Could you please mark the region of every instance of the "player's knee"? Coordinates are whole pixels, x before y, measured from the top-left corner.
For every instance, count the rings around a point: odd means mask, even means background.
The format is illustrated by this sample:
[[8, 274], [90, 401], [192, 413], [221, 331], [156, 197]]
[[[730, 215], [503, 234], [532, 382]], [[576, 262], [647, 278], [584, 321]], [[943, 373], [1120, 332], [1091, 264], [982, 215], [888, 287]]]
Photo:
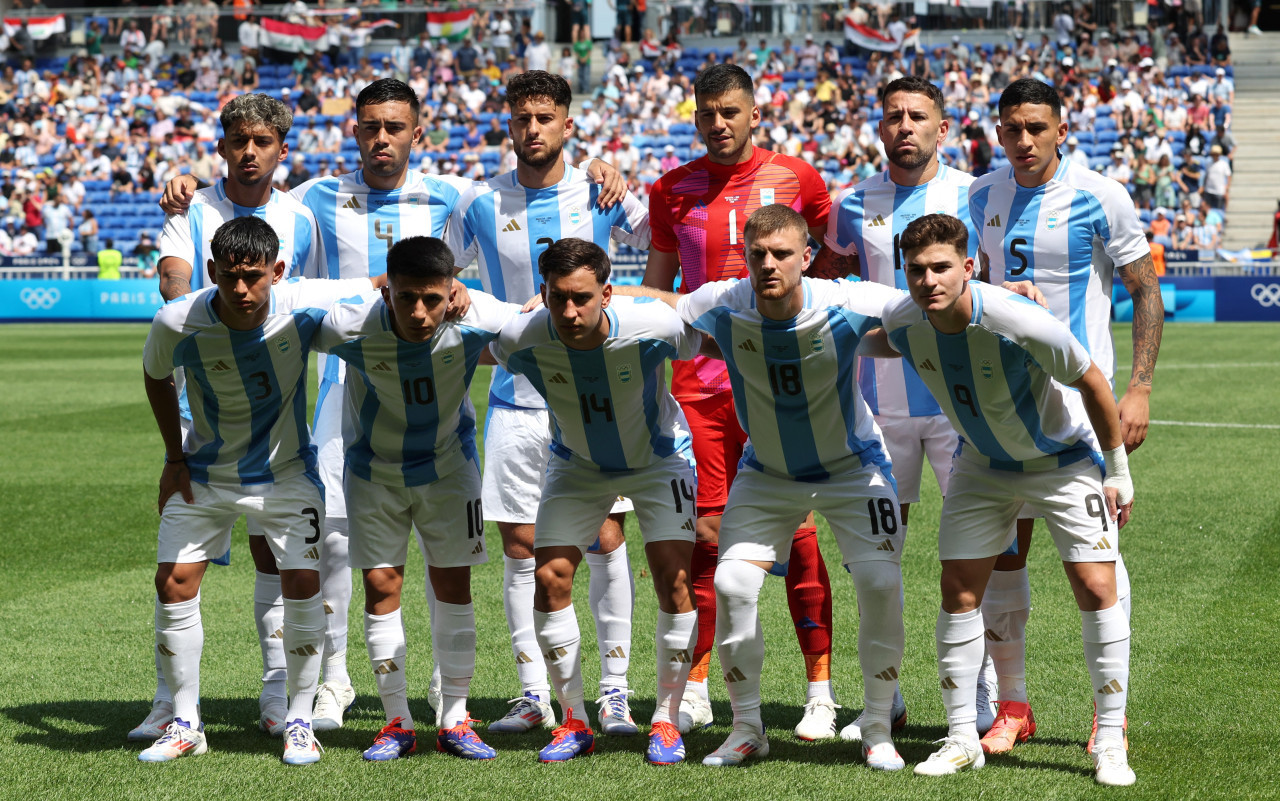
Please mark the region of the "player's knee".
[[266, 536], [249, 536], [249, 549], [255, 568], [258, 572], [270, 575], [278, 574], [277, 563]]
[[450, 604], [461, 605], [471, 604], [470, 577], [470, 568], [465, 566], [453, 568], [430, 568], [431, 585], [437, 601]]
[[625, 518], [625, 513], [609, 514], [599, 532], [598, 539], [598, 547], [592, 550], [593, 553], [608, 554], [625, 544], [623, 525]]
[[315, 570], [299, 569], [295, 570], [281, 570], [282, 597], [292, 600], [305, 600], [313, 597], [320, 593], [320, 584], [319, 573]]
[[567, 560], [552, 560], [535, 567], [535, 606], [542, 611], [552, 611], [563, 607], [570, 600], [574, 572]]
[[500, 522], [497, 525], [502, 538], [504, 555], [510, 559], [529, 559], [534, 558], [533, 547], [535, 527], [531, 524], [523, 524]]
[[714, 585], [718, 599], [725, 601], [754, 603], [757, 599], [767, 572], [758, 566], [744, 560], [736, 559], [723, 560], [718, 564], [714, 580]]
[[160, 565], [156, 572], [155, 583], [158, 598], [162, 604], [182, 603], [194, 599], [199, 592], [201, 573], [195, 570], [193, 565], [168, 563]]
[[897, 600], [902, 586], [901, 569], [899, 563], [888, 561], [863, 561], [850, 564], [848, 568], [854, 582], [857, 593], [860, 599], [866, 596], [890, 595]]

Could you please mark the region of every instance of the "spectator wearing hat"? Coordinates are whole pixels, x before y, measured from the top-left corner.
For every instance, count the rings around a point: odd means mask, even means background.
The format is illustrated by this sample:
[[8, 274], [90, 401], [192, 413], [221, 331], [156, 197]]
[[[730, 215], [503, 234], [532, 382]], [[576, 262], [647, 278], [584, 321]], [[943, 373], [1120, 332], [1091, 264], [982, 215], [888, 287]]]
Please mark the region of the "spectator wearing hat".
[[1067, 148], [1066, 156], [1073, 161], [1085, 169], [1089, 169], [1089, 156], [1079, 147], [1078, 138], [1073, 135], [1068, 137], [1066, 142]]
[[1112, 147], [1111, 155], [1112, 161], [1104, 168], [1103, 173], [1106, 177], [1113, 179], [1126, 187], [1132, 179], [1133, 175], [1131, 167], [1125, 157], [1125, 148], [1118, 143]]
[[1172, 233], [1172, 241], [1174, 250], [1192, 250], [1196, 247], [1192, 229], [1188, 224], [1188, 219], [1185, 213], [1178, 213], [1174, 219], [1174, 225]]
[[1223, 148], [1219, 145], [1211, 145], [1210, 150], [1211, 162], [1205, 172], [1203, 198], [1214, 209], [1225, 210], [1229, 201], [1229, 193], [1232, 176], [1231, 166], [1223, 156]]
[[[543, 31], [539, 30], [533, 33], [533, 42], [525, 49], [524, 60], [525, 68], [530, 71], [537, 70], [548, 70], [551, 58], [551, 50], [546, 41], [546, 36]], [[651, 35], [653, 31], [646, 31], [646, 35]]]
[[1172, 247], [1172, 235], [1173, 224], [1171, 219], [1172, 213], [1167, 207], [1157, 207], [1153, 213], [1149, 229], [1155, 240], [1167, 247]]

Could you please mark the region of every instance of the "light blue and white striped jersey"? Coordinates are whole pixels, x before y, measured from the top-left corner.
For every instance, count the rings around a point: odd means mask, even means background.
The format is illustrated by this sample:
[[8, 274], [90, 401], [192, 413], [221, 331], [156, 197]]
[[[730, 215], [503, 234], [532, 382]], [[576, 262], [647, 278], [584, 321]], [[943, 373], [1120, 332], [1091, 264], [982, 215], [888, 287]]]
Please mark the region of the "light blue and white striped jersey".
[[[608, 211], [597, 208], [598, 187], [586, 173], [566, 164], [564, 178], [554, 186], [535, 190], [522, 186], [514, 170], [477, 185], [459, 203], [446, 236], [460, 268], [477, 260], [483, 289], [503, 301], [523, 303], [535, 294], [542, 283], [537, 266], [537, 260], [551, 243], [568, 237], [590, 241], [608, 250], [610, 239], [646, 251], [651, 243], [647, 208], [629, 192]], [[514, 377], [504, 369], [494, 369], [490, 388], [491, 404], [520, 408], [542, 408], [542, 399], [526, 379]]]
[[974, 299], [970, 324], [963, 333], [940, 334], [909, 296], [887, 306], [883, 321], [892, 347], [902, 353], [930, 389], [962, 440], [957, 456], [995, 469], [1015, 471], [1047, 470], [1089, 458], [1100, 462], [1099, 447], [1079, 392], [1065, 386], [1080, 379], [1092, 364], [1088, 351], [1063, 323], [1037, 304], [1001, 288], [974, 281], [968, 285]]
[[799, 481], [816, 481], [869, 464], [877, 464], [891, 481], [890, 465], [878, 427], [854, 381], [855, 352], [861, 338], [879, 323], [885, 304], [903, 293], [872, 282], [827, 281], [803, 278], [804, 307], [792, 320], [774, 321], [759, 313], [749, 279], [708, 283], [678, 301], [680, 318], [716, 340], [728, 368], [737, 417], [750, 438], [742, 463], [756, 470]]
[[609, 473], [648, 467], [675, 453], [691, 452], [691, 439], [682, 410], [668, 390], [666, 360], [690, 359], [701, 345], [701, 336], [687, 327], [670, 307], [657, 300], [616, 296], [605, 310], [611, 330], [602, 346], [586, 351], [568, 348], [562, 343], [546, 309], [512, 319], [500, 334], [492, 349], [498, 361], [512, 372], [526, 377], [549, 407], [553, 423], [551, 451], [560, 457]]
[[388, 306], [381, 297], [364, 303], [338, 305], [326, 316], [316, 340], [316, 349], [343, 358], [351, 371], [346, 382], [343, 424], [347, 469], [364, 480], [391, 486], [419, 486], [433, 482], [478, 459], [475, 443], [475, 410], [469, 398], [469, 388], [479, 356], [509, 319], [519, 313], [520, 306], [501, 303], [485, 293], [472, 291], [469, 312], [459, 320], [444, 322], [429, 341], [418, 343], [405, 342], [395, 334]]
[[274, 189], [267, 204], [260, 207], [239, 206], [227, 197], [224, 178], [212, 186], [197, 190], [186, 213], [168, 216], [159, 238], [160, 258], [175, 257], [187, 262], [192, 268], [190, 284], [193, 291], [207, 285], [207, 262], [213, 258], [210, 243], [218, 227], [231, 219], [252, 216], [264, 219], [280, 237], [278, 260], [285, 262], [285, 276], [313, 274], [317, 268], [320, 251], [316, 220], [309, 210], [287, 193]]
[[[978, 237], [969, 219], [968, 191], [974, 179], [971, 175], [940, 164], [934, 178], [918, 186], [899, 186], [892, 181], [887, 170], [842, 192], [833, 206], [824, 245], [843, 255], [857, 254], [861, 265], [861, 278], [906, 291], [905, 262], [899, 243], [902, 232], [911, 221], [928, 214], [940, 213], [958, 217], [970, 230], [969, 255], [976, 258]], [[863, 358], [858, 369], [859, 386], [873, 414], [897, 417], [920, 417], [941, 414], [940, 408], [920, 380], [897, 359]]]
[[[1110, 327], [1110, 317], [1114, 264], [1127, 265], [1150, 253], [1132, 198], [1120, 184], [1064, 158], [1051, 180], [1041, 187], [1023, 188], [1016, 183], [1012, 167], [1003, 168], [976, 179], [970, 190], [970, 211], [973, 223], [980, 233], [979, 248], [989, 264], [989, 279], [992, 284], [1021, 280], [1034, 282], [1047, 299], [1050, 309], [1086, 347], [1108, 380], [1113, 378], [1115, 359]], [[1106, 255], [1094, 251], [1098, 244]]]
[[312, 340], [328, 308], [344, 298], [354, 298], [373, 291], [367, 280], [309, 281], [294, 279], [271, 288], [270, 313], [263, 325], [251, 331], [232, 330], [223, 324], [212, 307], [217, 287], [206, 288], [169, 303], [156, 312], [144, 350], [144, 368], [150, 377], [161, 380], [180, 367], [185, 372], [192, 422], [184, 446], [192, 479], [201, 483], [248, 485], [279, 481], [305, 472], [319, 483], [307, 419], [307, 369]]

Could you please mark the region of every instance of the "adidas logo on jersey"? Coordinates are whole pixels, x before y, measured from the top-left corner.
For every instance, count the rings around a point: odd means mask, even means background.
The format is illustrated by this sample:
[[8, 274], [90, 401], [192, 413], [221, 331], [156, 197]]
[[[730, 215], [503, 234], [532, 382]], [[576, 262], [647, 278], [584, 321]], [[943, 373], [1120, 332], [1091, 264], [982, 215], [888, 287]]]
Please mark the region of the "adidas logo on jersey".
[[727, 683], [731, 683], [746, 680], [746, 677], [739, 667], [735, 666], [729, 671], [724, 674], [724, 679]]
[[369, 369], [372, 372], [376, 371], [383, 372], [389, 372], [391, 369], [385, 361], [381, 361]]
[[669, 661], [673, 663], [683, 664], [688, 663], [692, 660], [689, 651], [686, 649], [682, 649], [671, 657]]
[[547, 661], [554, 661], [557, 659], [567, 656], [567, 649], [563, 647], [556, 647], [544, 653], [544, 656]]
[[1106, 537], [1102, 537], [1092, 548], [1092, 550], [1101, 550], [1103, 551], [1111, 549], [1111, 545]]
[[321, 654], [314, 644], [309, 643], [296, 649], [292, 649], [288, 652], [299, 656], [310, 656]]
[[515, 219], [511, 219], [502, 229], [503, 232], [517, 232], [521, 230], [521, 227]]
[[878, 673], [874, 674], [877, 679], [885, 681], [896, 681], [898, 678], [898, 672], [896, 668], [891, 666], [887, 669]]
[[606, 658], [623, 659], [627, 658], [626, 652], [620, 644], [605, 654]]
[[987, 227], [1001, 227], [1002, 223], [998, 214], [991, 218], [991, 220], [987, 223]]
[[876, 550], [881, 551], [894, 552], [895, 549], [892, 543], [889, 539], [885, 539], [881, 544], [877, 546]]
[[878, 215], [868, 224], [872, 227], [880, 227], [886, 225], [883, 215]]
[[471, 552], [472, 555], [474, 555], [482, 553], [484, 548], [483, 542], [478, 542]]
[[228, 371], [232, 369], [223, 360], [219, 360], [210, 368], [210, 372], [215, 372], [219, 373]]
[[748, 339], [738, 344], [738, 349], [754, 353], [758, 352], [758, 349], [753, 340]]
[[528, 656], [525, 652], [521, 651], [517, 657], [515, 661], [519, 664], [525, 664], [532, 663], [532, 658]]
[[936, 368], [928, 358], [925, 361], [918, 365], [919, 369], [937, 372]]
[[351, 209], [356, 210], [360, 209], [361, 207], [356, 197], [353, 195], [347, 202], [343, 204], [343, 208]]
[[175, 654], [172, 650], [162, 643], [157, 645], [157, 649], [162, 655], [171, 657], [175, 655]]
[[1124, 692], [1124, 689], [1116, 679], [1113, 679], [1098, 690], [1101, 694], [1108, 695]]
[[567, 380], [561, 373], [557, 372], [548, 380], [549, 383], [562, 384], [568, 384]]
[[959, 689], [955, 681], [949, 676], [942, 678], [940, 683], [943, 690], [952, 690]]
[[397, 672], [400, 670], [397, 664], [391, 659], [387, 659], [382, 662], [375, 668], [373, 672], [378, 675], [387, 675], [391, 673]]
[[309, 549], [303, 554], [303, 558], [311, 560], [318, 560], [320, 555], [318, 547], [314, 546]]

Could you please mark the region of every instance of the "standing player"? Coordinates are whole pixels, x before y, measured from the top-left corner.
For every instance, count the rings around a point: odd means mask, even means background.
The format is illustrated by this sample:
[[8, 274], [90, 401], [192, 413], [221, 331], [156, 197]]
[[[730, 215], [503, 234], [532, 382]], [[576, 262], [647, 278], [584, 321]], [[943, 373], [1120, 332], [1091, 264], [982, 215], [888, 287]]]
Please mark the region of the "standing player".
[[[906, 290], [899, 240], [908, 223], [928, 213], [947, 213], [969, 223], [968, 192], [973, 177], [939, 163], [937, 152], [949, 133], [942, 94], [931, 82], [912, 75], [894, 80], [885, 87], [881, 99], [884, 114], [878, 129], [890, 165], [885, 171], [843, 192], [834, 203], [824, 244], [842, 257], [834, 262], [836, 277], [854, 273], [867, 280]], [[904, 540], [908, 524], [910, 504], [918, 502], [923, 461], [926, 454], [944, 496], [952, 458], [957, 446], [957, 435], [920, 379], [898, 359], [879, 360], [866, 358], [859, 363], [858, 384], [882, 433], [897, 483]], [[978, 690], [978, 729], [984, 735], [995, 718], [985, 671]], [[900, 692], [895, 692], [893, 722], [895, 731], [906, 724], [906, 707]], [[844, 739], [857, 741], [861, 735], [857, 720], [840, 731]], [[977, 233], [973, 232], [970, 256], [976, 255]]]
[[[978, 178], [969, 191], [972, 226], [980, 232], [979, 251], [984, 277], [992, 282], [1007, 280], [1031, 281], [1042, 290], [1052, 311], [1085, 346], [1104, 375], [1114, 384], [1114, 348], [1110, 328], [1112, 268], [1113, 264], [1133, 299], [1133, 363], [1129, 384], [1118, 405], [1126, 449], [1134, 450], [1145, 440], [1149, 419], [1149, 400], [1164, 320], [1163, 303], [1149, 248], [1132, 201], [1121, 186], [1061, 157], [1058, 149], [1067, 136], [1067, 124], [1061, 115], [1061, 101], [1054, 88], [1032, 78], [1013, 82], [1001, 95], [999, 135], [1011, 165]], [[982, 743], [987, 753], [1002, 753], [1030, 737], [1036, 728], [1025, 688], [1025, 629], [1030, 607], [1030, 589], [1025, 565], [1031, 537], [1031, 520], [1019, 521], [1017, 554], [1000, 557], [983, 604], [989, 648], [999, 677], [1000, 715]], [[1129, 611], [1130, 584], [1123, 560], [1117, 555], [1116, 576], [1121, 607]]]
[[606, 252], [595, 243], [569, 238], [552, 243], [538, 259], [545, 309], [509, 322], [494, 345], [495, 357], [513, 373], [523, 375], [546, 400], [554, 427], [544, 487], [535, 528], [536, 587], [533, 618], [536, 638], [562, 707], [564, 720], [538, 758], [544, 762], [558, 762], [594, 752], [594, 737], [586, 722], [579, 653], [580, 634], [571, 594], [575, 570], [618, 495], [633, 498], [659, 605], [656, 639], [657, 698], [646, 758], [652, 765], [683, 762], [684, 745], [675, 725], [698, 621], [688, 582], [694, 531], [692, 500], [696, 483], [689, 436], [680, 408], [665, 386], [666, 360], [691, 358], [701, 341], [665, 304], [628, 299], [611, 305], [610, 264]]
[[[199, 667], [203, 644], [199, 588], [209, 560], [227, 551], [232, 523], [245, 513], [267, 534], [280, 573], [284, 604], [282, 635], [289, 688], [293, 693], [286, 715], [284, 761], [288, 764], [316, 763], [321, 755], [310, 726], [325, 622], [318, 575], [324, 507], [305, 415], [308, 356], [313, 335], [328, 307], [342, 296], [368, 290], [369, 281], [294, 283], [272, 288], [286, 267], [277, 259], [279, 236], [264, 220], [245, 216], [223, 224], [212, 239], [209, 278], [216, 285], [167, 305], [157, 313], [144, 350], [145, 387], [167, 451], [160, 481], [156, 637], [161, 670], [173, 694], [174, 717], [163, 736], [139, 755], [141, 761], [160, 762], [203, 753], [207, 748], [199, 713]], [[179, 366], [186, 371], [192, 418], [185, 442], [172, 372]]]
[[1135, 781], [1123, 743], [1123, 725], [1129, 675], [1129, 621], [1117, 600], [1115, 566], [1121, 529], [1129, 518], [1133, 495], [1118, 412], [1108, 378], [1066, 326], [1041, 309], [999, 288], [971, 282], [974, 261], [967, 257], [967, 227], [948, 215], [928, 215], [911, 223], [901, 236], [911, 296], [888, 305], [883, 320], [890, 345], [912, 363], [962, 437], [944, 504], [939, 539], [942, 599], [936, 630], [940, 681], [950, 729], [941, 749], [914, 769], [918, 775], [944, 775], [982, 767], [985, 761], [974, 723], [973, 705], [983, 648], [984, 622], [978, 607], [997, 556], [1012, 543], [1011, 524], [1025, 505], [1043, 514], [1061, 558], [1081, 614], [1085, 656], [1094, 691], [1098, 722], [1094, 761], [1099, 784], [1130, 785]]
[[[160, 291], [168, 302], [203, 286], [204, 265], [212, 258], [211, 243], [214, 234], [225, 221], [247, 215], [264, 219], [280, 237], [280, 258], [285, 264], [285, 275], [312, 269], [319, 250], [313, 214], [290, 196], [270, 186], [275, 167], [287, 157], [288, 147], [284, 140], [292, 124], [292, 115], [285, 104], [264, 94], [249, 94], [232, 99], [221, 111], [220, 118], [224, 135], [217, 143], [218, 154], [226, 161], [228, 177], [195, 193], [188, 211], [168, 217], [160, 237]], [[264, 536], [255, 525], [250, 528], [250, 551], [255, 563], [254, 613], [263, 659], [263, 689], [260, 699], [260, 728], [276, 737], [284, 732], [286, 698], [284, 653], [279, 635], [283, 611], [280, 584], [274, 558]], [[154, 740], [162, 734], [172, 718], [172, 698], [164, 678], [158, 671], [156, 693], [150, 715], [128, 734], [129, 740]], [[184, 422], [191, 419], [180, 369], [174, 373]]]
[[[477, 260], [484, 289], [501, 300], [523, 303], [535, 293], [538, 258], [553, 242], [576, 237], [607, 248], [610, 238], [639, 249], [649, 249], [648, 212], [631, 193], [607, 210], [597, 207], [598, 188], [583, 172], [565, 164], [562, 155], [564, 140], [574, 132], [569, 84], [562, 76], [531, 70], [510, 79], [506, 96], [512, 114], [508, 127], [517, 159], [517, 169], [475, 186], [459, 203], [446, 235], [461, 267]], [[489, 726], [490, 731], [517, 732], [554, 724], [547, 673], [541, 660], [536, 659], [537, 643], [534, 633], [535, 527], [551, 437], [546, 404], [528, 379], [498, 367], [494, 370], [485, 425], [484, 511], [487, 519], [496, 522], [503, 539], [505, 609], [522, 692], [507, 715]], [[599, 531], [599, 542], [585, 554], [590, 570], [590, 608], [596, 620], [601, 669], [599, 719], [605, 734], [634, 734], [638, 731], [629, 713], [627, 673], [629, 663], [634, 585], [622, 530], [623, 517], [631, 502], [621, 498]]]
[[475, 412], [467, 395], [476, 363], [501, 326], [520, 309], [477, 293], [466, 315], [454, 322], [444, 322], [454, 271], [454, 258], [443, 240], [412, 236], [393, 245], [387, 255], [387, 283], [380, 298], [358, 305], [339, 305], [326, 318], [317, 339], [317, 349], [342, 358], [359, 379], [348, 383], [343, 419], [346, 454], [345, 492], [350, 507], [361, 511], [351, 519], [351, 566], [363, 570], [365, 595], [364, 630], [370, 661], [388, 722], [363, 758], [383, 762], [415, 752], [418, 743], [407, 697], [406, 637], [401, 615], [401, 594], [410, 528], [415, 528], [430, 572], [432, 652], [443, 682], [437, 749], [465, 759], [491, 759], [496, 755], [470, 728], [466, 702], [475, 665], [475, 619], [470, 586], [471, 566], [487, 560], [481, 511], [479, 459], [475, 446]]
[[[318, 226], [322, 257], [318, 261], [318, 275], [329, 278], [348, 278], [382, 274], [389, 247], [407, 232], [442, 238], [446, 222], [470, 180], [448, 176], [432, 176], [408, 169], [409, 156], [422, 135], [419, 97], [406, 83], [393, 79], [380, 79], [366, 86], [356, 98], [356, 122], [352, 130], [360, 149], [362, 169], [351, 173], [316, 178], [297, 187], [290, 193], [314, 213]], [[340, 360], [320, 356], [321, 383], [314, 418], [314, 432], [329, 511], [321, 575], [327, 615], [324, 680], [317, 695], [316, 728], [320, 731], [338, 728], [355, 696], [346, 667], [347, 622], [351, 591], [347, 537], [348, 524], [342, 487], [343, 461], [341, 418], [344, 367]], [[183, 211], [193, 189], [193, 178], [178, 178], [168, 184], [162, 205], [166, 211]], [[612, 168], [599, 169], [592, 167], [605, 181], [600, 203], [616, 202], [624, 185]], [[434, 703], [440, 699], [434, 685], [429, 694]]]
[[[742, 68], [732, 65], [715, 65], [702, 72], [695, 81], [696, 125], [708, 154], [665, 175], [654, 184], [649, 200], [653, 238], [643, 284], [670, 292], [679, 273], [681, 294], [691, 292], [707, 282], [746, 277], [747, 271], [742, 248], [745, 221], [757, 209], [777, 202], [803, 212], [811, 235], [822, 240], [831, 202], [822, 179], [807, 162], [753, 147], [750, 137], [761, 121], [751, 78]], [[693, 560], [693, 583], [699, 611], [699, 640], [678, 723], [682, 732], [711, 725], [712, 715], [706, 684], [716, 624], [716, 595], [713, 584], [717, 561], [719, 532], [728, 492], [747, 438], [736, 419], [724, 362], [699, 355], [673, 366], [673, 391], [691, 426], [699, 475], [697, 538]], [[788, 553], [779, 554], [779, 570], [786, 576], [789, 605], [806, 664], [808, 683], [806, 711], [795, 732], [808, 741], [836, 736], [836, 704], [830, 686], [831, 622], [830, 584], [810, 518], [798, 528]], [[823, 249], [822, 261], [834, 255]]]

